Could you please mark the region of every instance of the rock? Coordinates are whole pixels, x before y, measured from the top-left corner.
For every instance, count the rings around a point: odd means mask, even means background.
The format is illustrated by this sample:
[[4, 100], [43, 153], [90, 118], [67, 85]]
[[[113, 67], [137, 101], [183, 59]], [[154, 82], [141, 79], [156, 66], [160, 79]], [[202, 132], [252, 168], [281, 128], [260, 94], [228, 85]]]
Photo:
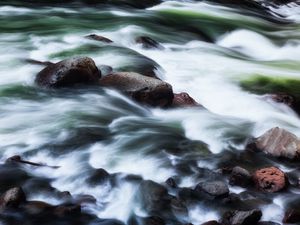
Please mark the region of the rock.
[[256, 171], [253, 176], [253, 179], [256, 185], [257, 189], [267, 192], [277, 192], [285, 188], [287, 183], [286, 180], [285, 174], [279, 169], [275, 167], [270, 167], [268, 168], [264, 168]]
[[108, 43], [113, 43], [113, 41], [107, 38], [100, 35], [92, 34], [85, 36], [85, 38], [98, 41]]
[[238, 167], [234, 167], [232, 170], [229, 180], [230, 185], [235, 185], [239, 186], [244, 187], [248, 186], [251, 182], [251, 178], [252, 178], [250, 173], [245, 169], [237, 166]]
[[147, 212], [152, 213], [154, 212], [159, 213], [165, 210], [170, 207], [171, 200], [167, 190], [165, 187], [159, 184], [149, 180], [145, 180], [147, 181], [142, 181], [139, 187], [138, 194], [138, 199], [139, 199], [142, 206]]
[[110, 176], [110, 174], [105, 170], [101, 168], [97, 169], [96, 169], [87, 180], [87, 181], [89, 184], [94, 185], [100, 184], [104, 182], [109, 180]]
[[141, 217], [134, 214], [133, 213], [129, 219], [128, 218], [127, 224], [130, 225], [164, 225], [167, 223], [161, 217], [157, 216]]
[[241, 211], [236, 210], [234, 211], [229, 211], [224, 214], [221, 220], [221, 224], [226, 225], [256, 225], [261, 218], [262, 216], [262, 212], [259, 210]]
[[171, 105], [174, 97], [171, 85], [167, 83], [157, 79], [149, 77], [144, 76], [136, 73], [130, 72], [119, 72], [108, 75], [104, 77], [100, 80], [100, 84], [104, 87], [110, 87], [118, 90], [128, 95], [138, 102], [152, 106], [167, 107]]
[[143, 48], [148, 49], [161, 49], [161, 50], [165, 48], [161, 45], [161, 44], [149, 37], [145, 36], [139, 36], [141, 37], [137, 37], [135, 41], [137, 42], [135, 43], [141, 44]]
[[143, 218], [142, 222], [141, 220], [142, 224], [143, 225], [164, 225], [166, 224], [164, 220], [161, 218], [157, 216], [153, 216], [149, 217]]
[[298, 159], [300, 155], [300, 142], [296, 135], [292, 134], [292, 133], [281, 128], [276, 127], [269, 130], [261, 136], [255, 139], [250, 144], [249, 142], [248, 146], [253, 146], [259, 150], [260, 150], [275, 157], [282, 157], [292, 159]]
[[164, 182], [170, 187], [173, 188], [177, 188], [178, 186], [174, 178], [171, 177], [169, 178]]
[[282, 222], [285, 223], [300, 223], [300, 210], [298, 209], [291, 209], [286, 211]]
[[11, 208], [15, 208], [19, 207], [19, 205], [26, 202], [26, 196], [22, 188], [18, 187], [15, 187], [8, 190], [3, 194], [1, 195], [0, 200], [0, 208], [2, 209]]
[[292, 108], [294, 107], [295, 101], [296, 101], [294, 97], [288, 94], [282, 93], [277, 93], [275, 94], [267, 94], [263, 96], [263, 98], [272, 100], [273, 101], [278, 103], [282, 103]]
[[77, 84], [84, 85], [97, 85], [101, 76], [101, 74], [92, 59], [87, 57], [79, 57], [77, 58], [73, 58], [64, 60], [54, 64], [48, 66], [37, 74], [35, 81], [36, 84], [42, 87], [54, 88], [67, 87], [72, 86]]
[[49, 204], [41, 201], [29, 201], [23, 206], [22, 210], [28, 214], [33, 215], [38, 215], [52, 212], [52, 210], [56, 207], [54, 206]]
[[229, 189], [226, 183], [221, 181], [212, 181], [210, 182], [202, 182], [197, 185], [195, 189], [196, 193], [199, 193], [199, 196], [203, 195], [201, 194], [204, 193], [210, 195], [208, 196], [217, 197], [224, 197], [228, 196], [229, 192]]
[[193, 98], [189, 96], [190, 95], [184, 92], [181, 93], [177, 94], [174, 94], [174, 98], [172, 104], [173, 107], [185, 107], [198, 106], [202, 106], [196, 102]]
[[221, 225], [218, 221], [212, 220], [213, 221], [208, 221], [204, 223], [200, 224], [203, 225]]
[[260, 223], [259, 221], [257, 225], [280, 225], [280, 224], [275, 222], [269, 221], [260, 221]]
[[55, 208], [53, 212], [54, 215], [57, 216], [61, 217], [70, 216], [74, 215], [75, 216], [80, 214], [81, 212], [81, 206], [79, 205], [60, 205], [56, 207]]

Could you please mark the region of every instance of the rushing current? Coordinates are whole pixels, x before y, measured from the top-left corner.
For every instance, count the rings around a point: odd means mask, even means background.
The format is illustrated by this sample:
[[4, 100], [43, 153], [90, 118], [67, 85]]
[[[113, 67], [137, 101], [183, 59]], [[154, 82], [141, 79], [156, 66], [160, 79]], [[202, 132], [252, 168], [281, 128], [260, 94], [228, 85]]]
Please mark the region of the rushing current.
[[[147, 215], [135, 200], [138, 185], [127, 176], [133, 176], [163, 184], [169, 177], [178, 177], [179, 187], [193, 187], [199, 181], [195, 174], [196, 168], [218, 169], [222, 167], [245, 164], [249, 169], [262, 165], [268, 165], [269, 161], [253, 158], [245, 159], [244, 150], [249, 137], [256, 137], [273, 127], [282, 127], [300, 137], [300, 121], [298, 115], [286, 105], [266, 100], [263, 96], [243, 88], [244, 83], [259, 76], [275, 79], [300, 79], [300, 7], [292, 3], [278, 7], [268, 6], [278, 21], [247, 13], [240, 9], [202, 1], [166, 1], [158, 5], [144, 9], [137, 9], [114, 6], [109, 7], [77, 6], [72, 4], [34, 7], [0, 3], [0, 159], [2, 165], [6, 159], [14, 155], [20, 155], [28, 161], [43, 163], [53, 167], [24, 166], [22, 169], [32, 176], [47, 179], [52, 187], [59, 191], [68, 191], [73, 195], [90, 195], [96, 199], [96, 203], [84, 204], [82, 210], [103, 219], [113, 218], [126, 223], [132, 214], [143, 216]], [[72, 56], [90, 56], [98, 66], [108, 65], [117, 71], [136, 69], [140, 64], [155, 63], [159, 65], [156, 72], [161, 79], [171, 84], [175, 93], [187, 92], [206, 109], [193, 108], [161, 109], [142, 106], [115, 90], [103, 88], [48, 90], [37, 87], [34, 83], [35, 76], [44, 66], [29, 63], [28, 59], [56, 62]], [[263, 219], [281, 223], [287, 199], [300, 190], [293, 190], [293, 192], [275, 196], [266, 204], [259, 205], [263, 212]], [[197, 225], [220, 217], [221, 211], [218, 207], [200, 203], [189, 205], [187, 222]], [[55, 205], [63, 201], [40, 187], [25, 188], [29, 200], [39, 200]], [[108, 173], [117, 177], [115, 183], [105, 182], [90, 184], [87, 180], [95, 169], [104, 168]], [[166, 49], [144, 49], [134, 41], [136, 36], [150, 36], [161, 43]], [[88, 34], [98, 34], [113, 40], [112, 45], [84, 38]], [[274, 161], [272, 165], [276, 165], [286, 172], [291, 171], [295, 166], [281, 165]], [[229, 186], [231, 193], [242, 193], [243, 188]], [[2, 177], [0, 187], [3, 192], [8, 178]], [[151, 60], [142, 61], [144, 56]]]

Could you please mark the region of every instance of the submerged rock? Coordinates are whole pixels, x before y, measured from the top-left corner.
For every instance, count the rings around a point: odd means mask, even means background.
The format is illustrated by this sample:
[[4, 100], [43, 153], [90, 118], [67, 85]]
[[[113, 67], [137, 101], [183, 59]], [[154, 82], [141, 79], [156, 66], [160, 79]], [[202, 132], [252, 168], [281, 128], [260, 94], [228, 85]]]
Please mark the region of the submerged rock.
[[299, 159], [300, 153], [300, 142], [297, 136], [286, 130], [281, 128], [276, 127], [271, 129], [265, 133], [261, 136], [255, 139], [248, 144], [248, 147], [257, 149], [262, 151], [275, 157], [282, 157], [292, 159]]
[[279, 169], [275, 167], [271, 167], [267, 168], [264, 168], [256, 171], [253, 176], [253, 179], [258, 189], [267, 192], [277, 192], [285, 188], [287, 183], [286, 180], [285, 174]]
[[164, 47], [158, 42], [149, 37], [145, 36], [139, 36], [141, 37], [137, 37], [135, 41], [137, 42], [135, 43], [141, 44], [143, 48], [148, 49], [164, 49]]
[[221, 224], [226, 225], [256, 225], [261, 218], [262, 216], [262, 212], [259, 210], [241, 211], [236, 210], [234, 211], [229, 211], [224, 214], [221, 220]]
[[185, 107], [198, 106], [202, 106], [194, 100], [188, 93], [182, 92], [183, 93], [175, 94], [174, 93], [174, 98], [172, 104], [173, 107]]
[[108, 43], [112, 43], [113, 41], [103, 36], [94, 34], [91, 34], [84, 37], [86, 38], [97, 41]]
[[212, 220], [213, 221], [208, 221], [204, 223], [200, 224], [203, 225], [221, 225], [218, 221]]
[[76, 58], [70, 58], [48, 66], [37, 74], [35, 81], [36, 84], [42, 87], [55, 88], [65, 87], [72, 86], [77, 84], [84, 85], [97, 85], [100, 78], [101, 78], [101, 74], [92, 59], [87, 57], [80, 57]]
[[104, 77], [100, 81], [100, 85], [104, 87], [110, 87], [125, 93], [131, 97], [138, 102], [152, 106], [166, 107], [171, 106], [174, 95], [173, 96], [172, 86], [169, 84], [160, 80], [153, 78], [144, 76], [136, 73], [130, 72], [119, 72], [108, 75]]

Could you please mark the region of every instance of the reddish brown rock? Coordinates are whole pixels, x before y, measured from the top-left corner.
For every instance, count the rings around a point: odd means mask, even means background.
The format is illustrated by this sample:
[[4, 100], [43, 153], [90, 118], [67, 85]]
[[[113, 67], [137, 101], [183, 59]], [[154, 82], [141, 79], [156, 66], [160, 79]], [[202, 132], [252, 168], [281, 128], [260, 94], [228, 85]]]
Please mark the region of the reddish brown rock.
[[300, 142], [297, 136], [286, 130], [281, 128], [276, 127], [271, 129], [265, 133], [261, 136], [253, 140], [248, 146], [253, 146], [257, 149], [262, 151], [275, 157], [282, 157], [292, 159], [299, 159], [300, 153]]
[[132, 72], [117, 72], [119, 73], [114, 73], [103, 77], [100, 81], [101, 86], [113, 88], [122, 92], [128, 95], [138, 102], [152, 106], [167, 107], [171, 105], [173, 100], [174, 96], [171, 85], [167, 83], [157, 79], [150, 77], [144, 76], [140, 74]]
[[285, 188], [287, 183], [286, 180], [285, 174], [279, 169], [275, 167], [270, 167], [268, 168], [264, 168], [256, 171], [253, 176], [253, 179], [256, 185], [257, 189], [267, 192], [277, 192]]
[[177, 94], [174, 94], [174, 98], [172, 104], [173, 107], [185, 107], [198, 106], [202, 106], [196, 102], [193, 98], [189, 96], [190, 95], [184, 92], [181, 93]]

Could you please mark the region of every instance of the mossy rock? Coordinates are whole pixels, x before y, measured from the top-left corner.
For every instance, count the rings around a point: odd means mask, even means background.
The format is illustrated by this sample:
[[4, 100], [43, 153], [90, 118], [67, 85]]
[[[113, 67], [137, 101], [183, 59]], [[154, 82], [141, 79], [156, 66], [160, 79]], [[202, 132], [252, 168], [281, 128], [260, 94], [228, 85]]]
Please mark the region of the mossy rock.
[[270, 77], [266, 76], [256, 75], [256, 76], [240, 81], [240, 85], [243, 89], [251, 92], [257, 94], [281, 93], [285, 93], [291, 95], [297, 99], [298, 101], [300, 98], [300, 79], [293, 78], [279, 77]]

